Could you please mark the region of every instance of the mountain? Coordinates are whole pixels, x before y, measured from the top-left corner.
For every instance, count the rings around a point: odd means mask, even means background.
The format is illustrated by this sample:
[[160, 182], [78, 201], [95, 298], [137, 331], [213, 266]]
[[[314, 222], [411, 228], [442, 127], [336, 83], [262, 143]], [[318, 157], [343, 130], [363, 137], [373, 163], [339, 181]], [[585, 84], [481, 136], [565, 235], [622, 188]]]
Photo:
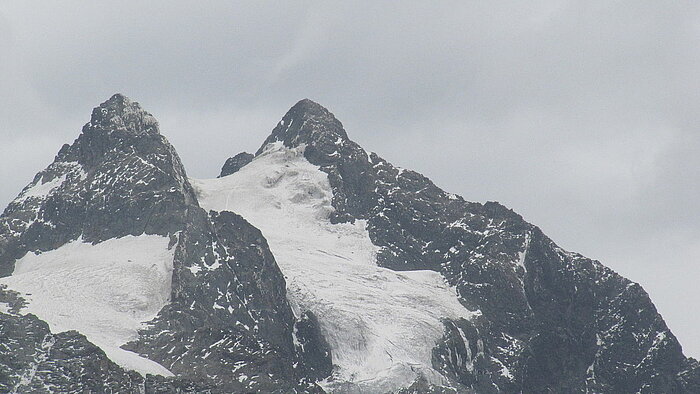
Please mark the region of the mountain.
[[155, 119], [137, 104], [119, 93], [93, 110], [92, 117], [73, 144], [61, 148], [53, 163], [37, 175], [0, 217], [0, 392], [290, 392], [513, 393], [517, 392], [700, 393], [700, 364], [686, 356], [643, 289], [598, 262], [560, 248], [540, 230], [497, 202], [474, 203], [440, 189], [424, 176], [394, 166], [350, 140], [341, 123], [329, 111], [311, 100], [302, 100], [287, 112], [255, 154], [241, 152], [225, 162], [218, 179], [189, 179], [172, 145], [161, 135]]
[[[208, 213], [201, 208], [175, 150], [159, 132], [156, 120], [136, 103], [117, 94], [96, 108], [75, 143], [62, 147], [52, 164], [38, 175], [5, 210], [0, 221], [0, 272], [9, 275], [1, 279], [8, 301], [1, 336], [17, 346], [5, 350], [0, 359], [0, 391], [38, 392], [49, 391], [138, 392], [152, 386], [167, 393], [178, 389], [234, 391], [286, 391], [290, 388], [314, 386], [302, 383], [305, 376], [292, 340], [296, 322], [285, 295], [285, 282], [261, 233], [239, 216], [229, 212]], [[313, 323], [303, 319], [306, 332], [315, 333]], [[30, 338], [23, 332], [37, 332]], [[74, 354], [64, 352], [66, 345]]]

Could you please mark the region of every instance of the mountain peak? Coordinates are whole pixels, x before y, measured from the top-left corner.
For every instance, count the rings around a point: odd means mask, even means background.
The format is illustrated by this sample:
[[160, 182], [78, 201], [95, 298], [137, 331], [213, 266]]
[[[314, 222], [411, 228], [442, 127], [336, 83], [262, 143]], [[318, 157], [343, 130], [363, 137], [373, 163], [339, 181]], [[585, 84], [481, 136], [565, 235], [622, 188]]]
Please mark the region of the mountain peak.
[[129, 105], [133, 103], [133, 101], [128, 97], [121, 93], [115, 93], [115, 94], [111, 96], [108, 100], [103, 103], [101, 104], [103, 105], [108, 106], [119, 105], [117, 104], [125, 105]]
[[126, 96], [120, 93], [116, 93], [97, 107], [93, 109], [91, 119], [89, 123], [85, 125], [83, 131], [87, 132], [95, 130], [101, 130], [109, 132], [120, 131], [132, 134], [159, 134], [158, 124], [154, 117], [142, 108], [138, 102], [133, 101]]
[[290, 110], [289, 112], [295, 111], [295, 112], [312, 116], [326, 116], [328, 115], [333, 116], [328, 110], [320, 104], [308, 98], [304, 98], [296, 103]]
[[298, 146], [302, 144], [311, 145], [326, 141], [349, 140], [341, 122], [327, 109], [321, 105], [309, 99], [302, 99], [289, 109], [282, 119], [276, 126], [257, 152], [256, 155], [262, 152], [265, 146], [271, 143], [279, 141], [283, 142], [285, 146], [292, 147]]

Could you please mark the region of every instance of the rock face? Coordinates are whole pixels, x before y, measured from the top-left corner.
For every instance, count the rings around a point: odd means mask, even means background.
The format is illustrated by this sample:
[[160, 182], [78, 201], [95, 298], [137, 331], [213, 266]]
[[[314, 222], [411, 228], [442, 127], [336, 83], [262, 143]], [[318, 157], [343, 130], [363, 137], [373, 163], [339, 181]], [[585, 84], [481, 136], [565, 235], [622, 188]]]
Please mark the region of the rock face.
[[[393, 386], [372, 387], [351, 380], [333, 382], [342, 354], [334, 354], [340, 332], [359, 328], [368, 299], [356, 300], [357, 324], [339, 327], [327, 323], [336, 311], [330, 301], [318, 308], [294, 298], [285, 275], [297, 262], [276, 260], [278, 236], [266, 238], [250, 216], [224, 209], [205, 212], [202, 191], [192, 185], [173, 147], [161, 136], [155, 119], [134, 102], [118, 94], [96, 108], [74, 144], [62, 146], [53, 163], [40, 172], [0, 216], [0, 392], [115, 392], [138, 393], [206, 392], [321, 392], [321, 386], [337, 392], [377, 392], [386, 387], [401, 393], [475, 393], [510, 392], [700, 393], [700, 363], [686, 356], [643, 289], [597, 262], [561, 249], [533, 225], [497, 202], [473, 203], [444, 191], [416, 172], [397, 168], [349, 139], [341, 123], [328, 110], [309, 100], [302, 100], [289, 110], [255, 155], [241, 153], [227, 161], [219, 176], [231, 180], [262, 160], [272, 144], [300, 152], [313, 169], [325, 173], [330, 194], [314, 183], [285, 199], [328, 213], [314, 218], [324, 222], [324, 231], [340, 228], [366, 231], [376, 265], [336, 271], [373, 274], [354, 278], [379, 298], [392, 278], [407, 284], [416, 278], [439, 278], [450, 285], [436, 284], [473, 318], [447, 317], [437, 321], [436, 340], [426, 357], [436, 375], [400, 369], [407, 381], [392, 381]], [[105, 348], [98, 329], [79, 333], [71, 328], [71, 317], [59, 321], [37, 306], [56, 301], [80, 308], [84, 295], [74, 286], [85, 273], [104, 281], [109, 298], [98, 298], [108, 312], [125, 314], [124, 327], [109, 327], [127, 338], [114, 349]], [[143, 282], [145, 297], [123, 278], [142, 278], [141, 272], [128, 272], [136, 263], [97, 253], [116, 240], [163, 239], [167, 278]], [[91, 251], [73, 266], [58, 258], [68, 247]], [[41, 280], [30, 294], [12, 289], [20, 276]], [[343, 260], [331, 250], [304, 250], [303, 243], [288, 256], [321, 255]], [[297, 170], [285, 169], [276, 177], [259, 180], [265, 188], [275, 187]], [[51, 281], [56, 271], [68, 278], [64, 292], [48, 293], [44, 289], [62, 289]], [[164, 297], [154, 314], [145, 310], [159, 294]], [[401, 308], [414, 308], [410, 294], [401, 294]], [[123, 264], [117, 275], [103, 261]], [[313, 205], [324, 197], [330, 199], [330, 207]], [[303, 292], [303, 281], [292, 283], [294, 292]], [[343, 242], [340, 230], [332, 242]], [[145, 323], [137, 331], [132, 323]], [[130, 255], [121, 249], [110, 253]], [[335, 297], [331, 283], [328, 294]]]
[[233, 174], [252, 161], [255, 156], [251, 154], [246, 152], [242, 152], [226, 160], [219, 177], [224, 177]]

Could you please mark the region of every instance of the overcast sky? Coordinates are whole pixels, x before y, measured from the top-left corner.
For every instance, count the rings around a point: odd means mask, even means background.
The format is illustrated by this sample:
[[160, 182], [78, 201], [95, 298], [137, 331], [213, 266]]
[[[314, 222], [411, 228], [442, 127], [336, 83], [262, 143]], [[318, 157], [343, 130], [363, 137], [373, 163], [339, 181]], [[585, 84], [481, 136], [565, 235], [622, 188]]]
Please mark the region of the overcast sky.
[[224, 3], [205, 7], [198, 2], [34, 2], [0, 1], [0, 206], [4, 206], [52, 160], [63, 143], [74, 141], [95, 106], [119, 91], [139, 102], [160, 121], [161, 131], [179, 151], [190, 177], [216, 177], [225, 159], [242, 150], [255, 151], [289, 107], [305, 96], [325, 105], [342, 121], [351, 138], [395, 164], [422, 172], [443, 188], [473, 201], [499, 200], [539, 226], [561, 246], [599, 260], [646, 288], [688, 354], [699, 358], [700, 248], [700, 76], [700, 1], [585, 1], [439, 2], [341, 2], [274, 2]]

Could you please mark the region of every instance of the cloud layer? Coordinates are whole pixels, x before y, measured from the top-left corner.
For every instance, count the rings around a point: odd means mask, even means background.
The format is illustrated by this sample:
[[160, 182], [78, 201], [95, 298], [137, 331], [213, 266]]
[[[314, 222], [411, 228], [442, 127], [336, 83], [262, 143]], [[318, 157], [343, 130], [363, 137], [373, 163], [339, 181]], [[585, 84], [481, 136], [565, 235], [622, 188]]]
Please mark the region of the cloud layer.
[[398, 165], [418, 170], [446, 189], [474, 201], [499, 200], [539, 226], [565, 248], [596, 258], [645, 287], [690, 356], [700, 356], [699, 317], [691, 310], [700, 299], [700, 288], [694, 283], [700, 274], [700, 212], [695, 201], [700, 194], [700, 77], [700, 3], [688, 1], [620, 2], [442, 2], [438, 5], [420, 2], [345, 4], [325, 2], [232, 2], [213, 7], [190, 2], [65, 2], [36, 5], [18, 1], [0, 2], [0, 120], [0, 205], [4, 206], [51, 160], [62, 144], [74, 140], [94, 106], [119, 91], [140, 102], [159, 119], [162, 131], [177, 148], [191, 176], [214, 177], [226, 158], [240, 151], [256, 149], [285, 111], [300, 98], [309, 97], [328, 107], [343, 121], [351, 138]]

